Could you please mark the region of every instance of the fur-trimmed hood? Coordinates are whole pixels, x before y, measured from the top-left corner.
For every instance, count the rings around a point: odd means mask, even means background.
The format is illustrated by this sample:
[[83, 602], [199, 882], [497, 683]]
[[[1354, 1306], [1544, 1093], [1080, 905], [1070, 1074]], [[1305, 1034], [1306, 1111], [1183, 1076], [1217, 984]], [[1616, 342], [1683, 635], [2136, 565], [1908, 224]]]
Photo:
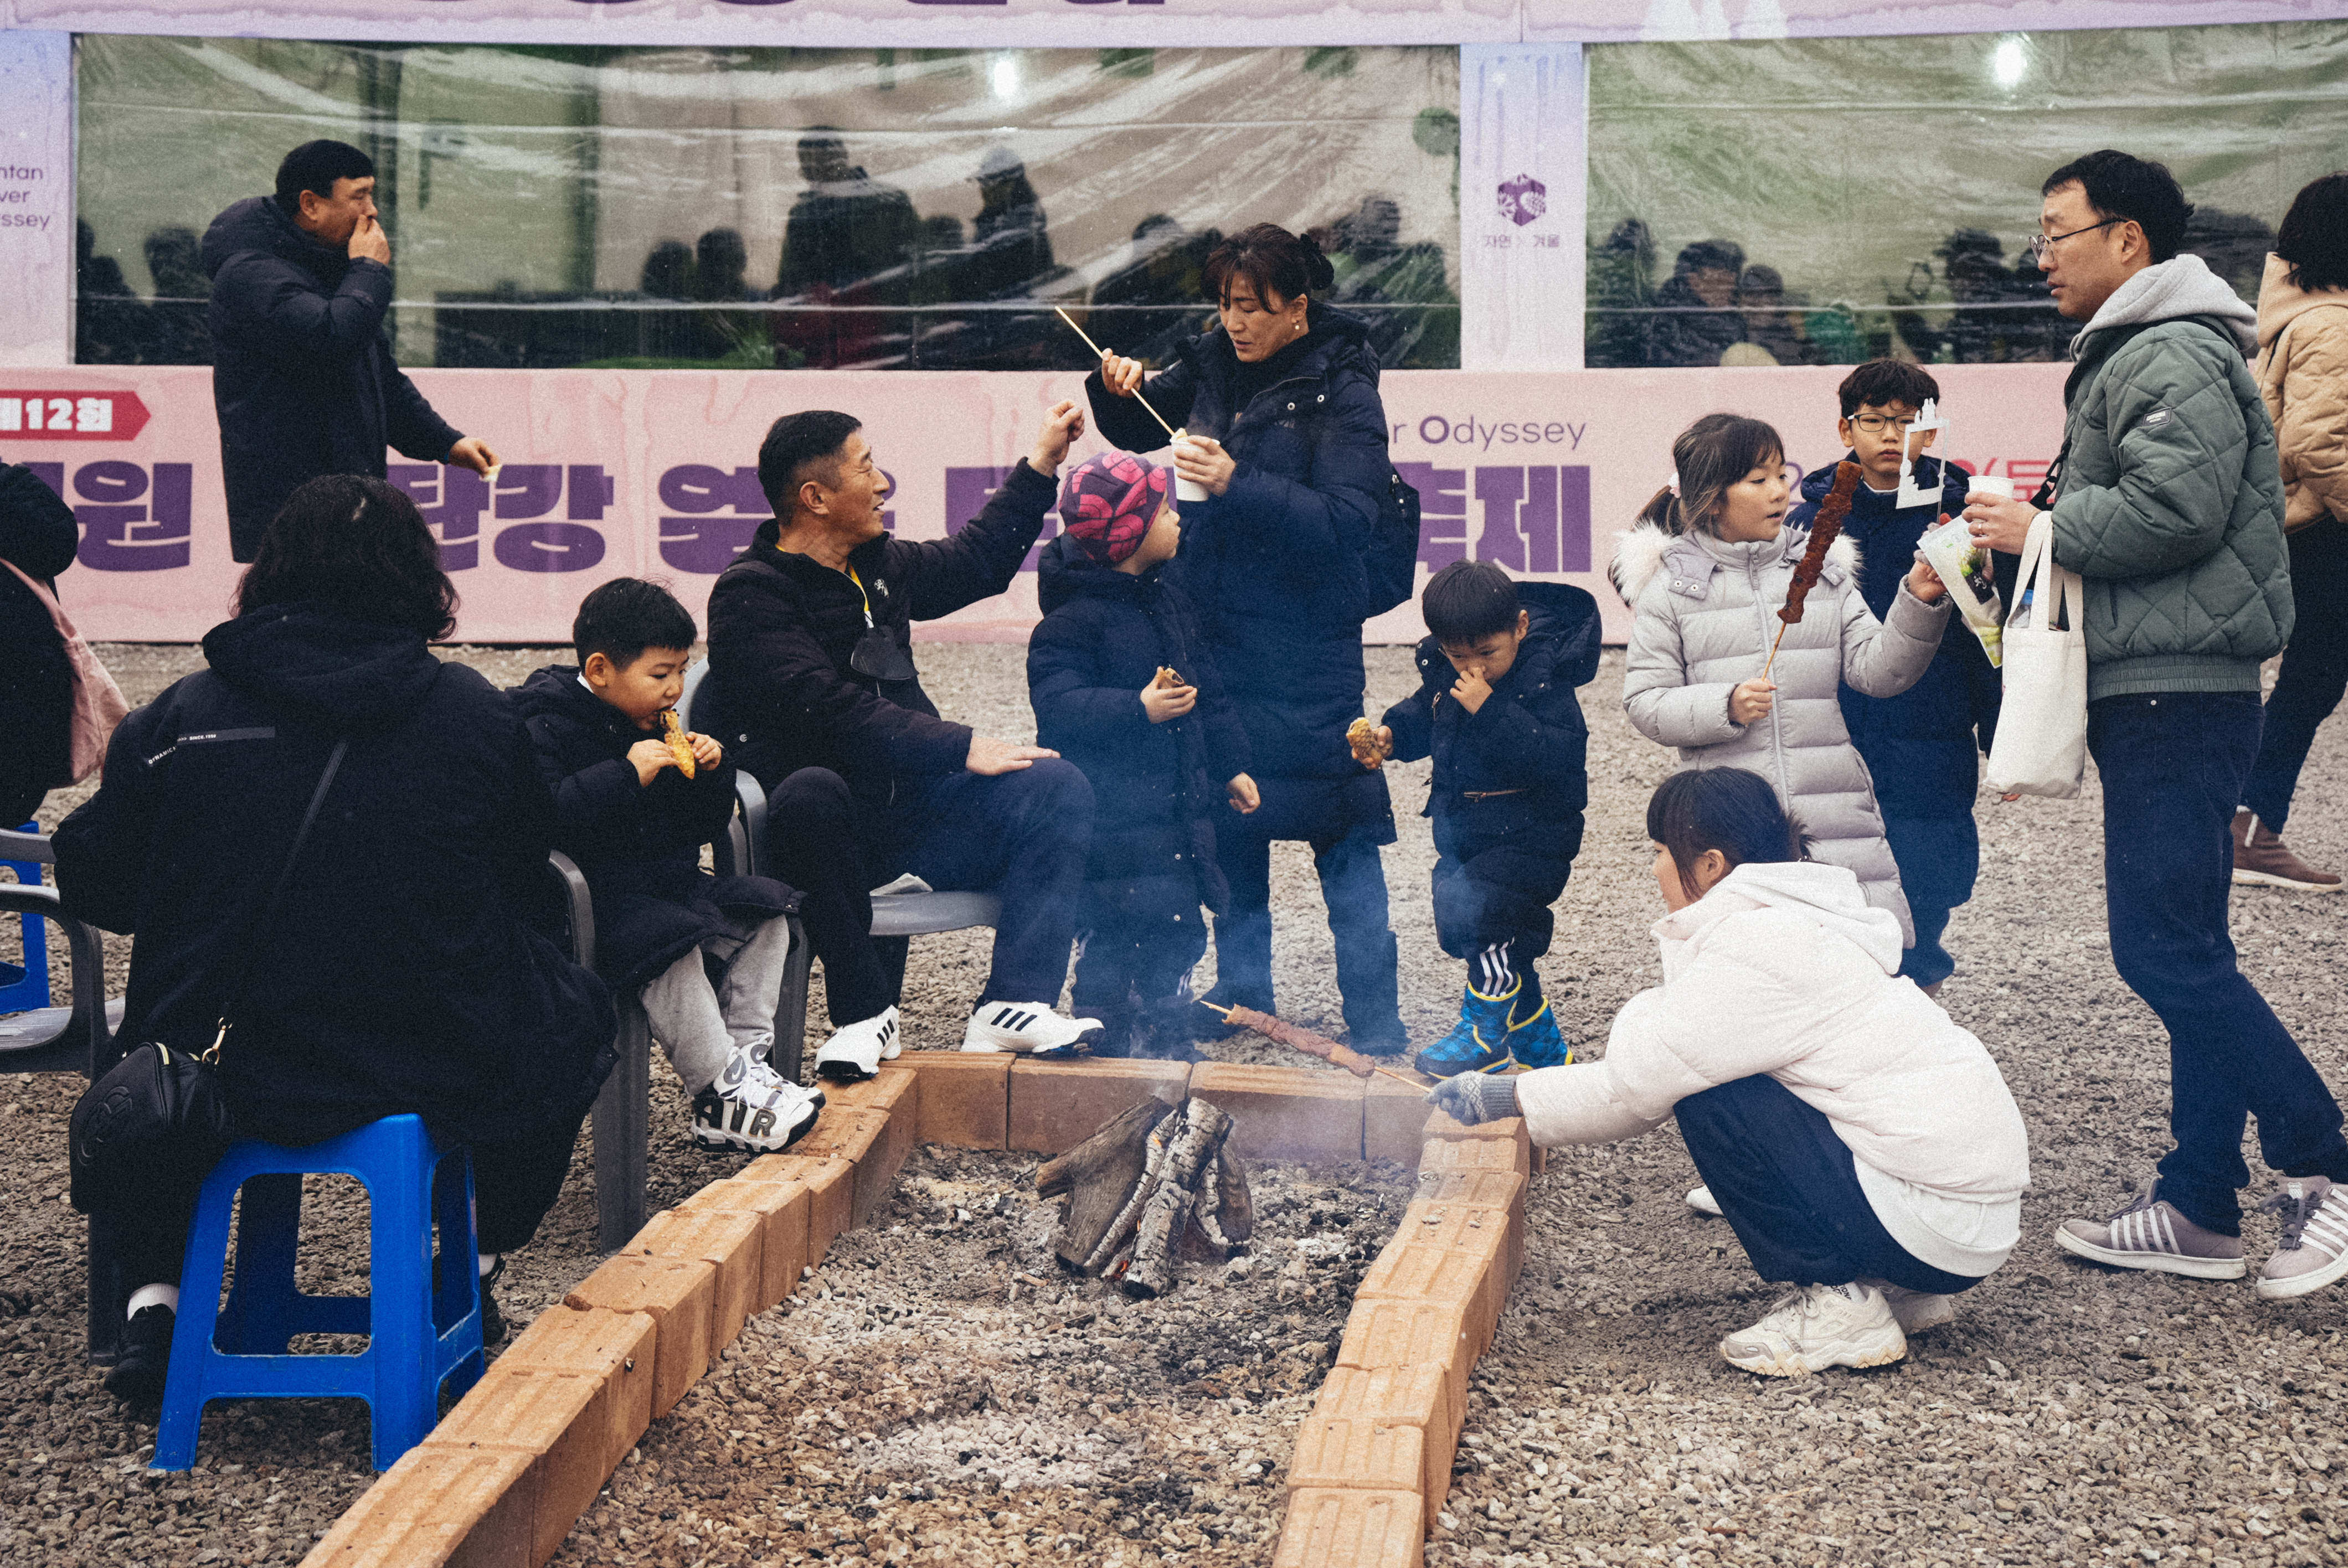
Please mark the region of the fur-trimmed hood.
[[[1675, 546], [1688, 546], [1716, 565], [1756, 559], [1797, 561], [1809, 538], [1807, 528], [1782, 528], [1777, 539], [1743, 544], [1728, 544], [1701, 534], [1670, 535], [1652, 521], [1643, 521], [1628, 532], [1618, 536], [1608, 569], [1608, 577], [1625, 603], [1634, 607]], [[1846, 535], [1838, 538], [1828, 551], [1827, 570], [1855, 578], [1862, 559], [1857, 543]]]

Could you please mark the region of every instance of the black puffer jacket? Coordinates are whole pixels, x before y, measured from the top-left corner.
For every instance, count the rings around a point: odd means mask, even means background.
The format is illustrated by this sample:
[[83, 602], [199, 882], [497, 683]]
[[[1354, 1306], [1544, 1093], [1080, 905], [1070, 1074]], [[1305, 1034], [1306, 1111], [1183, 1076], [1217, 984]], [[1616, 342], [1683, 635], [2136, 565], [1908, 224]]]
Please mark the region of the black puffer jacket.
[[[242, 1134], [302, 1144], [393, 1113], [417, 1112], [447, 1136], [500, 1142], [579, 1119], [610, 1066], [615, 1018], [605, 987], [523, 920], [541, 903], [553, 818], [534, 753], [509, 700], [470, 669], [438, 661], [417, 633], [341, 620], [305, 608], [269, 607], [212, 629], [203, 643], [211, 669], [184, 678], [126, 720], [111, 741], [101, 790], [57, 831], [57, 876], [67, 910], [108, 930], [137, 935], [122, 1037], [201, 1051], [226, 1009], [234, 1020], [220, 1065]], [[336, 736], [351, 743], [273, 923], [249, 946], [246, 924], [263, 906]]]
[[[1569, 585], [1520, 581], [1518, 589], [1529, 626], [1513, 666], [1473, 716], [1448, 695], [1458, 676], [1433, 637], [1423, 640], [1415, 652], [1423, 684], [1412, 696], [1388, 709], [1381, 722], [1393, 729], [1396, 760], [1435, 759], [1426, 815], [1434, 817], [1438, 848], [1448, 854], [1451, 840], [1465, 830], [1481, 836], [1578, 819], [1587, 804], [1587, 727], [1575, 691], [1596, 677], [1600, 656], [1601, 618], [1595, 600], [1586, 591]], [[1520, 791], [1469, 803], [1468, 792]]]
[[214, 353], [214, 386], [233, 559], [251, 562], [270, 522], [295, 487], [322, 474], [386, 475], [387, 446], [419, 462], [440, 462], [460, 437], [397, 367], [381, 323], [393, 297], [393, 274], [387, 268], [312, 241], [268, 196], [239, 200], [215, 218], [202, 242], [202, 263], [212, 282], [207, 314]]
[[[1062, 538], [1046, 548], [1041, 564], [1038, 592], [1045, 615], [1031, 634], [1026, 669], [1039, 743], [1075, 763], [1093, 785], [1097, 808], [1086, 875], [1087, 920], [1147, 919], [1204, 906], [1221, 914], [1229, 891], [1213, 853], [1217, 822], [1233, 816], [1226, 801], [1229, 781], [1250, 767], [1248, 744], [1186, 597], [1161, 567], [1136, 576], [1088, 559]], [[1138, 697], [1162, 667], [1170, 667], [1199, 689], [1192, 713], [1153, 725]]]
[[778, 525], [769, 519], [712, 589], [708, 616], [709, 675], [700, 701], [713, 715], [703, 723], [734, 752], [734, 760], [769, 789], [798, 769], [821, 766], [840, 775], [858, 802], [873, 808], [916, 800], [935, 780], [964, 767], [973, 729], [943, 720], [917, 679], [885, 682], [854, 673], [850, 657], [867, 630], [866, 612], [911, 660], [911, 621], [941, 617], [1007, 589], [1056, 498], [1056, 484], [1023, 460], [975, 520], [943, 540], [906, 542], [884, 535], [856, 548], [849, 561], [862, 585], [808, 557], [777, 550]]
[[[72, 668], [63, 641], [46, 606], [15, 574], [0, 570], [0, 733], [10, 737], [0, 752], [0, 827], [13, 828], [28, 819], [50, 788], [57, 786], [71, 771]], [[55, 592], [54, 579], [74, 563], [79, 534], [74, 512], [26, 466], [0, 467], [0, 557]]]
[[[1245, 392], [1265, 375], [1240, 363], [1220, 326], [1181, 345], [1179, 362], [1145, 382], [1143, 395], [1170, 422], [1221, 442], [1238, 466], [1224, 497], [1181, 506], [1185, 541], [1170, 570], [1192, 600], [1250, 741], [1265, 806], [1251, 825], [1275, 838], [1333, 839], [1365, 828], [1380, 843], [1394, 842], [1391, 805], [1383, 774], [1361, 770], [1343, 740], [1346, 726], [1361, 714], [1365, 681], [1361, 630], [1368, 589], [1362, 561], [1392, 475], [1377, 359], [1362, 320], [1315, 302], [1308, 307], [1309, 333], [1293, 362], [1280, 365], [1261, 391]], [[1136, 451], [1164, 446], [1166, 436], [1139, 402], [1108, 395], [1096, 371], [1086, 387], [1102, 436]]]
[[577, 666], [541, 668], [510, 693], [536, 749], [540, 771], [556, 803], [556, 844], [582, 867], [592, 894], [598, 970], [613, 988], [633, 990], [655, 978], [705, 938], [726, 933], [726, 914], [758, 920], [788, 912], [798, 903], [793, 889], [767, 877], [705, 875], [699, 866], [701, 846], [726, 831], [736, 797], [736, 771], [731, 763], [698, 770], [691, 781], [675, 768], [663, 769], [644, 786], [625, 754], [636, 743], [654, 738], [582, 684]]

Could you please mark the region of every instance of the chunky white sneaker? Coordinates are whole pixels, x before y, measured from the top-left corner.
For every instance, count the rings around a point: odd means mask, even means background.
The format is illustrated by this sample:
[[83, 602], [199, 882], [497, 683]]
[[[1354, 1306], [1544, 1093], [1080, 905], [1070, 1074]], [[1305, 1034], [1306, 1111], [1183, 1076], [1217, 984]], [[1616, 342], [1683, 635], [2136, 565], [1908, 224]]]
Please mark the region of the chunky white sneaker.
[[2075, 1219], [2064, 1221], [2054, 1235], [2057, 1245], [2073, 1254], [2110, 1266], [2214, 1280], [2238, 1279], [2247, 1273], [2240, 1240], [2203, 1229], [2157, 1196], [2157, 1181], [2127, 1206], [2102, 1222]]
[[740, 1048], [732, 1052], [716, 1081], [694, 1099], [693, 1140], [704, 1149], [726, 1149], [757, 1153], [783, 1153], [813, 1128], [826, 1100], [820, 1089], [808, 1089], [782, 1079], [754, 1051]]
[[1954, 1321], [1955, 1303], [1952, 1296], [1910, 1290], [1882, 1279], [1864, 1278], [1859, 1283], [1878, 1289], [1884, 1296], [1903, 1333], [1909, 1336]]
[[1045, 1057], [1071, 1057], [1081, 1039], [1103, 1028], [1098, 1019], [1066, 1019], [1055, 1013], [1047, 1003], [982, 1002], [968, 1023], [962, 1050], [967, 1052], [1012, 1052]]
[[880, 1062], [897, 1058], [901, 1052], [898, 1009], [892, 1005], [877, 1016], [842, 1027], [828, 1040], [816, 1055], [815, 1072], [819, 1077], [842, 1082], [872, 1079]]
[[1687, 1192], [1684, 1200], [1687, 1207], [1696, 1214], [1713, 1217], [1725, 1217], [1723, 1210], [1707, 1185], [1700, 1185]]
[[2337, 1190], [2328, 1178], [2315, 1176], [2288, 1179], [2283, 1192], [2266, 1201], [2260, 1208], [2281, 1213], [2284, 1221], [2277, 1249], [2260, 1272], [2255, 1288], [2260, 1299], [2283, 1299], [2311, 1293], [2348, 1274], [2348, 1199], [2331, 1201]]
[[1882, 1293], [1868, 1285], [1801, 1286], [1788, 1293], [1757, 1323], [1722, 1340], [1720, 1351], [1732, 1365], [1766, 1376], [1800, 1377], [1833, 1367], [1867, 1368], [1901, 1360], [1908, 1351], [1904, 1333]]

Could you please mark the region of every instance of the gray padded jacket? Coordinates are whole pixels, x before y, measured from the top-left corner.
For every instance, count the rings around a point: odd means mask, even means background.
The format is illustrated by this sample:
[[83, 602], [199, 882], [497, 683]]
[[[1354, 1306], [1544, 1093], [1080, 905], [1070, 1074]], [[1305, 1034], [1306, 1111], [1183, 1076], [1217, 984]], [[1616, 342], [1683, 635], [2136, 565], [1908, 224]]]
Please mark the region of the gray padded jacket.
[[1910, 946], [1915, 935], [1868, 769], [1848, 734], [1837, 692], [1843, 681], [1871, 698], [1897, 696], [1920, 680], [1940, 647], [1949, 611], [1946, 600], [1927, 606], [1901, 586], [1887, 623], [1878, 621], [1859, 592], [1857, 548], [1848, 538], [1835, 543], [1801, 621], [1787, 627], [1770, 676], [1778, 692], [1771, 713], [1752, 726], [1735, 723], [1727, 712], [1733, 687], [1759, 674], [1780, 623], [1776, 617], [1809, 535], [1789, 528], [1766, 543], [1726, 543], [1704, 535], [1667, 536], [1651, 523], [1619, 538], [1609, 576], [1637, 613], [1626, 658], [1624, 707], [1632, 725], [1653, 741], [1678, 748], [1682, 768], [1745, 767], [1769, 781], [1813, 843], [1811, 858], [1855, 872], [1869, 903], [1896, 914]]
[[2140, 271], [2110, 297], [2072, 343], [2077, 365], [2066, 384], [2066, 446], [2052, 515], [2055, 561], [2083, 577], [2090, 700], [2138, 692], [2259, 691], [2260, 661], [2281, 650], [2291, 632], [2293, 613], [2283, 528], [2284, 499], [2271, 418], [2242, 354], [2255, 345], [2254, 312], [2189, 253]]

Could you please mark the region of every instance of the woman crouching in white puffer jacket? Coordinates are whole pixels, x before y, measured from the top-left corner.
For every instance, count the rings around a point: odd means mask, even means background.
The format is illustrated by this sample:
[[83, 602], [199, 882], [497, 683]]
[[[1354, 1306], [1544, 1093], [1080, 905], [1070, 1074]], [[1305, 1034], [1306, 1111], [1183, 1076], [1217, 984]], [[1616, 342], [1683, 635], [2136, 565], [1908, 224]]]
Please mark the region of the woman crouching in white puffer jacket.
[[1737, 1367], [1775, 1377], [1889, 1363], [1905, 1357], [1907, 1334], [1951, 1320], [1954, 1297], [2002, 1266], [2017, 1242], [2021, 1195], [2029, 1181], [2024, 1125], [1999, 1070], [1982, 1045], [1897, 970], [1902, 946], [1896, 918], [1869, 903], [1850, 869], [1805, 860], [1802, 838], [1766, 781], [1740, 768], [1676, 774], [1657, 790], [1647, 813], [1658, 884], [1669, 913], [1656, 924], [1664, 984], [1636, 995], [1614, 1019], [1604, 1059], [1500, 1078], [1467, 1074], [1437, 1085], [1429, 1101], [1466, 1122], [1522, 1114], [1534, 1143], [1550, 1147], [1623, 1141], [1675, 1118], [1691, 1155], [1761, 1277], [1794, 1286], [1759, 1322], [1722, 1340], [1722, 1355]]

